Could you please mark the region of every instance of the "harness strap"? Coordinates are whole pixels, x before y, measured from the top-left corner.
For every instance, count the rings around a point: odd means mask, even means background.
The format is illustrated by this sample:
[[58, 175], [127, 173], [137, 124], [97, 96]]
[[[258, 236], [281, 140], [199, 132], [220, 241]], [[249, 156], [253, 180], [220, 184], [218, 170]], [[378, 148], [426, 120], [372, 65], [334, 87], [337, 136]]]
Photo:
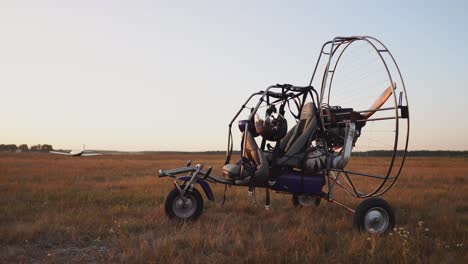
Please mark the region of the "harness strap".
[[226, 199], [226, 194], [228, 186], [229, 185], [225, 184], [224, 192], [222, 201], [221, 202], [221, 206], [224, 206]]

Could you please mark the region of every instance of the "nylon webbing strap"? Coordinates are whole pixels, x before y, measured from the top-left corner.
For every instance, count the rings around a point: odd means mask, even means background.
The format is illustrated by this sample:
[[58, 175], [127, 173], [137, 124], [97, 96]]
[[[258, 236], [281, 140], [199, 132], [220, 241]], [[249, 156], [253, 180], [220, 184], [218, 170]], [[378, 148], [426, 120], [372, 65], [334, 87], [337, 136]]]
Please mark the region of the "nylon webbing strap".
[[228, 186], [229, 185], [225, 184], [224, 192], [222, 201], [221, 202], [221, 206], [224, 206], [226, 199], [226, 194]]

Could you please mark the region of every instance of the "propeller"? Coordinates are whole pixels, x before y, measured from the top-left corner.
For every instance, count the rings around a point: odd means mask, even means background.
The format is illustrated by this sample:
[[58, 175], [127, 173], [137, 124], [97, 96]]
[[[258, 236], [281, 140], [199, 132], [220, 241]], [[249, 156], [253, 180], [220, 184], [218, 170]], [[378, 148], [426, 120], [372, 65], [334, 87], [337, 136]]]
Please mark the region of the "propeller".
[[394, 82], [392, 88], [392, 85], [386, 88], [386, 89], [373, 104], [369, 109], [371, 111], [369, 111], [362, 115], [364, 119], [368, 119], [386, 102], [392, 94], [394, 89], [396, 89], [396, 83]]

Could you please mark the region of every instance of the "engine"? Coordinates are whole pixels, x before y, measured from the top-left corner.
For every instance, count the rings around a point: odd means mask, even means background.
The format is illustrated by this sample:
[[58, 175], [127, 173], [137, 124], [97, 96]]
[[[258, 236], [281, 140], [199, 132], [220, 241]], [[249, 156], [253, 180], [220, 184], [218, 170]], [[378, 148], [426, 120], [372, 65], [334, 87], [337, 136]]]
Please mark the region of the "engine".
[[356, 129], [355, 136], [353, 142], [353, 146], [356, 141], [359, 136], [360, 136], [362, 127], [364, 127], [366, 123], [362, 114], [354, 111], [353, 108], [343, 108], [334, 106], [336, 107], [327, 107], [322, 109], [322, 113], [324, 118], [324, 122], [325, 132], [324, 138], [326, 142], [328, 147], [334, 147], [339, 148], [343, 147], [345, 139], [346, 129], [346, 121], [356, 122]]

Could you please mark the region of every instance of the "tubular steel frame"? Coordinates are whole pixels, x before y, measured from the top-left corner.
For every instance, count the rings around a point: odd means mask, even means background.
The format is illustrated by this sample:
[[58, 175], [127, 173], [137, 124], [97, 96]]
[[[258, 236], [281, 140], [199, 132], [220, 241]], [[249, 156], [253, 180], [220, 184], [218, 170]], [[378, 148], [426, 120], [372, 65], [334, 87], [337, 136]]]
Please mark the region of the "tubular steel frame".
[[[394, 106], [376, 110], [372, 109], [354, 109], [353, 111], [361, 113], [366, 112], [394, 110], [394, 116], [388, 117], [354, 121], [354, 122], [375, 121], [395, 119], [395, 138], [390, 165], [385, 175], [376, 175], [342, 169], [329, 168], [324, 174], [327, 178], [328, 192], [322, 192], [321, 198], [327, 198], [327, 200], [343, 207], [350, 211], [355, 212], [352, 209], [336, 201], [333, 194], [335, 186], [338, 186], [351, 195], [358, 198], [363, 198], [382, 195], [390, 189], [399, 177], [405, 161], [408, 146], [410, 123], [408, 111], [408, 101], [405, 85], [399, 68], [392, 54], [380, 41], [375, 38], [367, 36], [353, 36], [351, 37], [337, 37], [323, 44], [308, 86], [276, 85], [269, 86], [266, 90], [253, 93], [244, 103], [228, 124], [228, 140], [225, 164], [229, 164], [233, 150], [232, 125], [244, 109], [248, 109], [247, 105], [253, 97], [260, 96], [258, 103], [252, 108], [247, 120], [251, 120], [263, 102], [270, 104], [269, 98], [277, 98], [281, 95], [282, 101], [286, 95], [293, 98], [305, 95], [298, 110], [300, 112], [309, 94], [319, 111], [319, 125], [322, 131], [327, 131], [324, 112], [322, 108], [325, 93], [328, 92], [328, 103], [330, 97], [335, 71], [342, 56], [348, 47], [357, 41], [363, 41], [370, 45], [377, 53], [385, 68], [392, 86], [394, 82], [387, 63], [381, 53], [387, 53], [396, 68], [402, 89], [398, 103], [395, 86], [393, 92]], [[189, 162], [185, 167], [169, 170], [159, 170], [159, 176], [164, 177], [168, 176], [174, 178], [174, 184], [179, 190], [182, 195], [196, 184], [202, 185], [208, 197], [214, 199], [212, 192], [206, 182], [219, 183], [227, 185], [238, 185], [231, 179], [226, 179], [211, 174], [211, 166], [206, 172], [201, 164], [192, 167]], [[376, 189], [369, 193], [360, 193], [348, 174], [383, 180]], [[399, 119], [407, 119], [406, 137], [402, 151], [402, 160], [395, 173], [392, 177], [391, 173], [394, 169], [395, 161], [398, 151]], [[319, 65], [322, 60], [323, 55], [328, 56], [321, 83], [320, 95], [312, 86]], [[404, 93], [406, 106], [402, 105], [401, 93]], [[338, 56], [331, 70], [333, 56]], [[281, 89], [281, 93], [272, 92], [271, 89]], [[245, 147], [242, 147], [241, 157], [244, 156]], [[189, 175], [182, 177], [176, 176], [185, 173]], [[328, 84], [329, 73], [333, 73]], [[248, 132], [248, 122], [244, 130]], [[384, 188], [387, 181], [392, 182]], [[406, 110], [403, 116], [403, 106]], [[184, 183], [180, 185], [177, 180]], [[400, 117], [399, 108], [402, 113]], [[324, 146], [328, 151], [328, 146]], [[329, 52], [325, 51], [329, 48]]]
[[[353, 36], [349, 37], [336, 37], [332, 40], [324, 43], [321, 50], [313, 72], [310, 81], [309, 85], [312, 85], [319, 65], [322, 60], [322, 55], [328, 56], [328, 60], [323, 73], [320, 92], [320, 97], [318, 105], [321, 122], [323, 131], [326, 131], [322, 106], [325, 94], [328, 89], [327, 103], [329, 103], [333, 80], [338, 65], [342, 56], [350, 45], [358, 41], [364, 41], [376, 52], [385, 68], [387, 74], [394, 91], [393, 90], [394, 107], [379, 109], [379, 111], [394, 110], [396, 116], [370, 119], [366, 121], [375, 121], [395, 119], [395, 135], [393, 147], [393, 151], [388, 170], [386, 175], [371, 175], [365, 173], [331, 169], [327, 172], [328, 186], [328, 193], [329, 199], [333, 199], [333, 188], [335, 183], [347, 192], [355, 197], [362, 198], [381, 195], [388, 191], [394, 184], [398, 178], [404, 165], [408, 147], [409, 137], [410, 122], [408, 110], [405, 117], [399, 116], [399, 109], [402, 107], [408, 108], [408, 101], [405, 84], [400, 70], [393, 56], [386, 46], [376, 38], [368, 36]], [[348, 174], [383, 179], [382, 183], [374, 190], [368, 194], [361, 193], [357, 190]], [[407, 119], [406, 139], [404, 145], [402, 160], [394, 176], [390, 176], [393, 169], [398, 150], [399, 128], [399, 118]], [[399, 103], [397, 100], [396, 89], [393, 85], [394, 81], [386, 60], [381, 53], [387, 53], [390, 57], [398, 73], [397, 77], [401, 81], [402, 89], [401, 93], [404, 93], [406, 106], [401, 105], [401, 96]], [[343, 178], [352, 190], [344, 186], [338, 179], [341, 173], [345, 176]], [[336, 52], [340, 52], [333, 66], [333, 70], [329, 70]], [[385, 189], [384, 186], [389, 179], [391, 182]], [[330, 81], [327, 87], [327, 81], [329, 77], [329, 73], [331, 73]], [[367, 112], [370, 110], [362, 110], [356, 112]], [[325, 51], [329, 45], [329, 52]], [[333, 173], [338, 171], [338, 176]], [[358, 122], [365, 120], [356, 120]], [[380, 49], [376, 46], [380, 45]]]

